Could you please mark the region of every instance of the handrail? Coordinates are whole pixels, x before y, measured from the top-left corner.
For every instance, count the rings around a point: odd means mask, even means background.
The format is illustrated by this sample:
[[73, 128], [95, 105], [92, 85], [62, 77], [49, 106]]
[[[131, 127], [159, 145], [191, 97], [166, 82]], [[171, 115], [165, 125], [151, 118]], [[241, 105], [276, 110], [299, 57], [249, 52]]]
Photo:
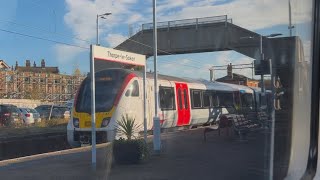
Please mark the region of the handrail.
[[[188, 19], [169, 21], [159, 22], [157, 23], [157, 27], [158, 29], [174, 27], [178, 27], [195, 25], [195, 27], [198, 27], [199, 24], [209, 24], [213, 23], [224, 22], [227, 24], [227, 22], [232, 23], [232, 19], [228, 19], [227, 15], [223, 15], [221, 16], [217, 16], [198, 18]], [[142, 24], [142, 30], [148, 30], [153, 29], [153, 23], [145, 23], [147, 24]]]

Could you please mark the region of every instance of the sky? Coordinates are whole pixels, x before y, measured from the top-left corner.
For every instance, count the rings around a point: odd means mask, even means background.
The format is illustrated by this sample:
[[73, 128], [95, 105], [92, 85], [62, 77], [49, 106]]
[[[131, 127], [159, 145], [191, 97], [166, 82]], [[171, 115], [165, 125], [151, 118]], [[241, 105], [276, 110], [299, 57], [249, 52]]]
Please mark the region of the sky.
[[[128, 38], [130, 29], [134, 32], [138, 32], [142, 24], [152, 22], [152, 0], [54, 0], [0, 0], [0, 58], [6, 61], [10, 66], [15, 64], [24, 65], [27, 59], [40, 65], [41, 59], [45, 59], [48, 66], [58, 66], [62, 73], [71, 74], [77, 67], [83, 72], [89, 72], [89, 44], [96, 44], [96, 15], [108, 12], [113, 13], [105, 19], [99, 19], [99, 33], [101, 46], [113, 48]], [[263, 35], [275, 33], [281, 33], [285, 36], [289, 36], [288, 23], [288, 0], [167, 0], [157, 0], [157, 21], [166, 21], [226, 15], [237, 25]], [[209, 79], [209, 68], [218, 65], [250, 63], [254, 60], [233, 51], [223, 51], [221, 52], [214, 52], [191, 54], [159, 56], [158, 61], [159, 73], [182, 77]], [[293, 30], [293, 35], [299, 35], [303, 40], [306, 56], [310, 57], [311, 37], [310, 19], [311, 11], [311, 3], [305, 3], [308, 1], [291, 0], [292, 10], [292, 21], [295, 26]], [[251, 78], [251, 69], [240, 69], [233, 72], [245, 75]], [[151, 56], [147, 61], [147, 69], [153, 71], [153, 59]], [[215, 71], [215, 77], [218, 78], [226, 75], [226, 71]], [[184, 67], [177, 72], [176, 66]]]

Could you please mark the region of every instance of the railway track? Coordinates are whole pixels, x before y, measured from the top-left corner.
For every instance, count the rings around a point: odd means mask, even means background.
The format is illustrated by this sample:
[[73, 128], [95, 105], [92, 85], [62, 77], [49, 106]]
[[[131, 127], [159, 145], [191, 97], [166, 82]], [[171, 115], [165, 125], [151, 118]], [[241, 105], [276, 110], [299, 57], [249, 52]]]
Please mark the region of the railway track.
[[62, 150], [71, 148], [67, 141], [67, 132], [50, 132], [48, 133], [44, 133], [32, 134], [24, 136], [16, 136], [4, 137], [0, 138], [0, 160], [15, 158], [32, 155], [37, 154]]

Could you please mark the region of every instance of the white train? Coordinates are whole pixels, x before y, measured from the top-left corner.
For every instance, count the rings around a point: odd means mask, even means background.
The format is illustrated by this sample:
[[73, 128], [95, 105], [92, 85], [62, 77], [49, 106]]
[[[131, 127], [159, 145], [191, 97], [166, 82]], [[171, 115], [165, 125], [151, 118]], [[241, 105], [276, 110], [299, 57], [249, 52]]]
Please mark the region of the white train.
[[[161, 128], [170, 128], [182, 126], [193, 126], [211, 124], [215, 124], [223, 114], [245, 112], [256, 110], [259, 106], [258, 89], [253, 89], [245, 86], [201, 80], [194, 80], [162, 75], [158, 75], [158, 81], [159, 105], [158, 110], [161, 124]], [[143, 124], [143, 101], [143, 73], [122, 69], [108, 69], [96, 73], [96, 119], [97, 143], [102, 142], [111, 141], [118, 136], [115, 131], [117, 124], [117, 120], [120, 120], [121, 116], [127, 114], [135, 119], [138, 124]], [[82, 143], [90, 143], [91, 139], [91, 96], [90, 79], [88, 76], [82, 83], [76, 96], [72, 110], [72, 117], [68, 124], [67, 130], [69, 143], [73, 146], [78, 146]], [[153, 74], [148, 73], [146, 81], [147, 97], [146, 96], [147, 106], [147, 129], [152, 131], [154, 112], [154, 104]]]

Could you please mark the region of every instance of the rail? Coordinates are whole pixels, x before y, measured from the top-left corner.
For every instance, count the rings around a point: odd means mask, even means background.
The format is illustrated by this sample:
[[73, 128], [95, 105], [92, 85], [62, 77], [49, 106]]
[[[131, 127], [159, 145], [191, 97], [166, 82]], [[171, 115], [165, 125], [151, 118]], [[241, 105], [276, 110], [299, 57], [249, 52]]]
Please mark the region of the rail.
[[[194, 25], [194, 26], [198, 27], [198, 25], [216, 23], [223, 22], [228, 23], [226, 22], [232, 23], [232, 19], [228, 19], [227, 15], [221, 15], [223, 16], [218, 16], [199, 18], [187, 19], [171, 21], [159, 22], [157, 23], [157, 27], [158, 29], [175, 27], [190, 26]], [[142, 30], [148, 30], [153, 29], [153, 23], [145, 23], [147, 24], [142, 24]]]

